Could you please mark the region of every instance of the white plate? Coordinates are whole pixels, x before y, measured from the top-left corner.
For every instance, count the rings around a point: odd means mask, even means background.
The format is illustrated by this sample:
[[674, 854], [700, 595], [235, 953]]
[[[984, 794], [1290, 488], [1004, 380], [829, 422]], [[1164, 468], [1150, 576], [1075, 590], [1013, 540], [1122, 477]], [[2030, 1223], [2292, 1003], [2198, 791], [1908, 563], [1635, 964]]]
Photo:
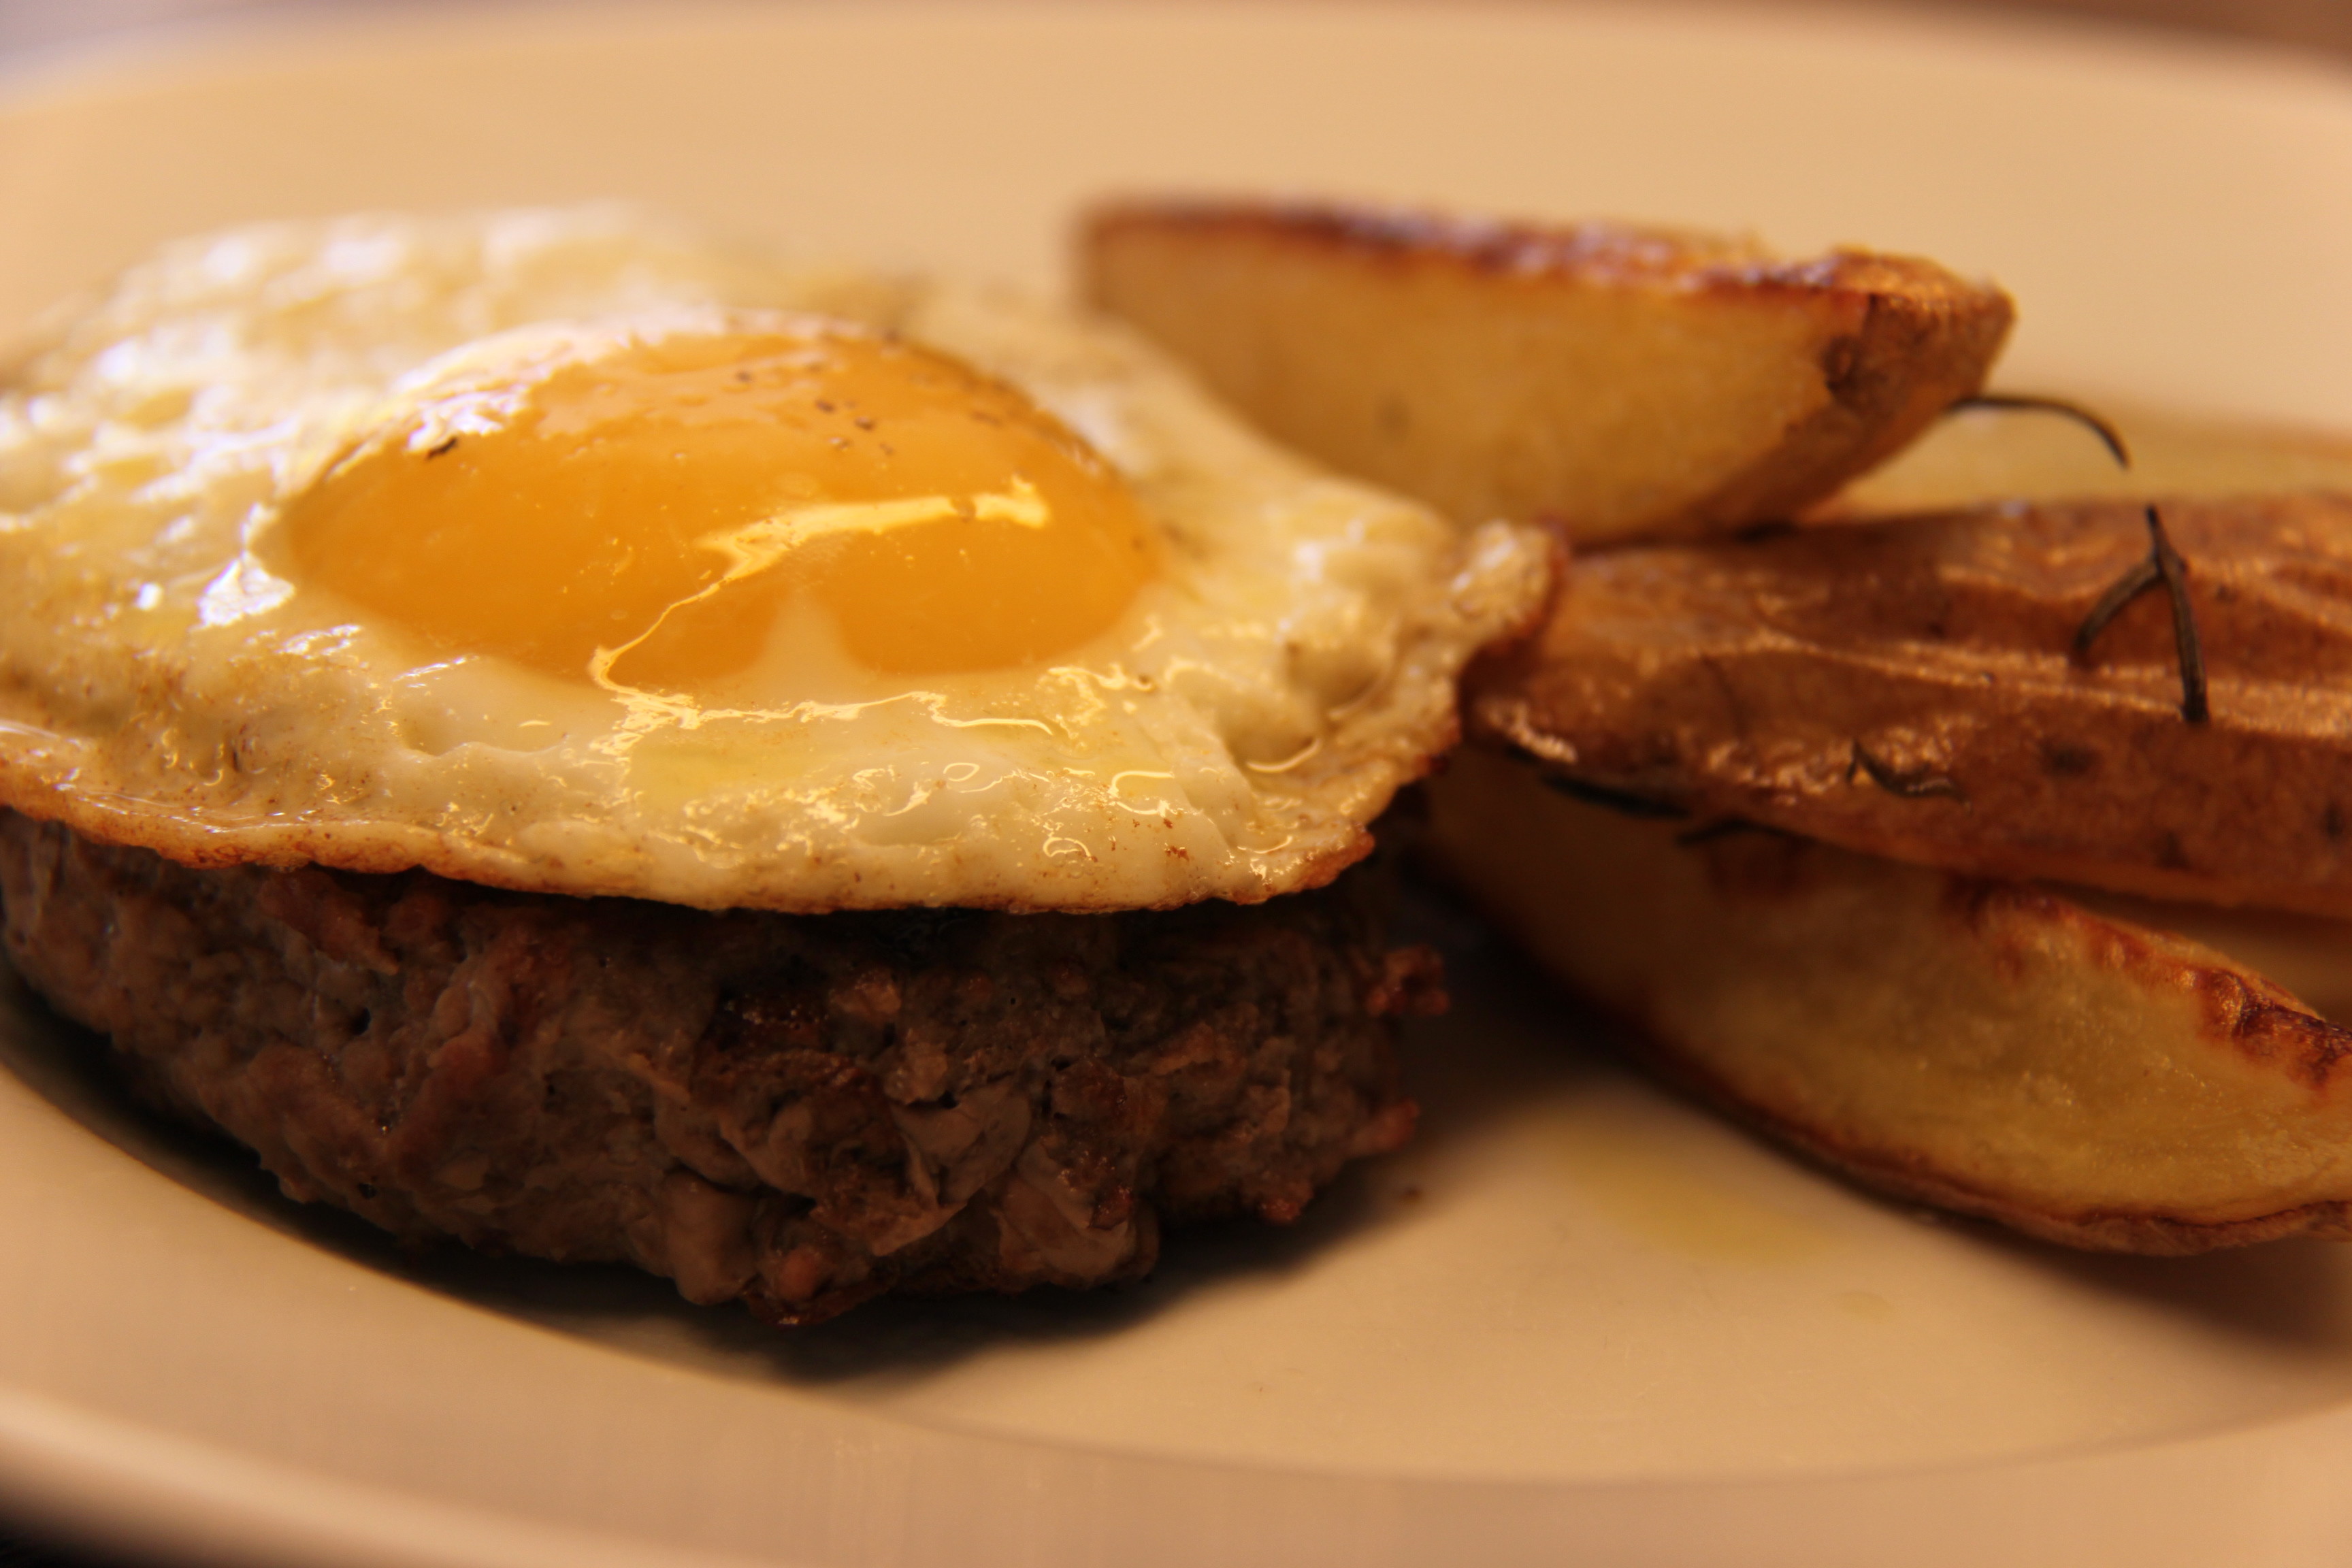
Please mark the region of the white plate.
[[[1150, 1285], [1103, 1297], [877, 1305], [826, 1329], [777, 1336], [627, 1273], [401, 1257], [355, 1225], [279, 1204], [240, 1157], [131, 1116], [77, 1062], [86, 1045], [13, 991], [1, 999], [0, 1485], [9, 1506], [127, 1540], [251, 1563], [994, 1564], [1599, 1562], [1732, 1564], [2324, 1563], [2352, 1552], [2352, 1253], [2300, 1244], [2185, 1261], [2077, 1258], [1875, 1205], [1749, 1143], [1602, 1065], [1545, 992], [1441, 909], [1463, 1005], [1411, 1045], [1427, 1131], [1414, 1150], [1349, 1177], [1297, 1228], [1179, 1237]], [[2026, 313], [2008, 381], [2352, 427], [2352, 88], [2317, 67], [2058, 32], [1664, 10], [954, 6], [453, 14], [234, 35], [21, 72], [0, 118], [0, 323], [10, 323], [163, 237], [246, 216], [628, 195], [823, 252], [1049, 280], [1066, 215], [1090, 193], [1132, 187], [1286, 188], [1753, 227], [1790, 248], [1859, 238], [1998, 274]]]

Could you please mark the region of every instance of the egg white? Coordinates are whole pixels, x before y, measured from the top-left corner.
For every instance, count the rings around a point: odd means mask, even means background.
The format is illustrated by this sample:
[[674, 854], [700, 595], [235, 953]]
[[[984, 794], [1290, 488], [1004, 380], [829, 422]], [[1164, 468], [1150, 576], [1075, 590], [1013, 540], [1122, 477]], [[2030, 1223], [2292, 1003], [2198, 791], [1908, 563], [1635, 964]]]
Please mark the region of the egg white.
[[[509, 888], [803, 911], [925, 905], [1096, 910], [1266, 897], [1323, 882], [1370, 847], [1365, 826], [1454, 737], [1454, 679], [1473, 651], [1533, 615], [1549, 571], [1541, 539], [1501, 523], [1465, 532], [1415, 504], [1327, 475], [1257, 437], [1129, 334], [1019, 297], [972, 288], [784, 268], [611, 208], [432, 219], [379, 216], [254, 227], [170, 247], [46, 333], [0, 393], [0, 804], [194, 864], [312, 862], [379, 872], [413, 867]], [[824, 312], [906, 334], [1015, 384], [1096, 446], [1124, 476], [1166, 539], [1163, 567], [1107, 633], [1034, 666], [909, 679], [859, 666], [814, 608], [787, 612], [770, 641], [771, 698], [700, 710], [542, 675], [492, 655], [449, 656], [261, 563], [278, 507], [398, 403], [401, 384], [437, 357], [535, 322], [535, 342], [591, 341], [735, 308]]]

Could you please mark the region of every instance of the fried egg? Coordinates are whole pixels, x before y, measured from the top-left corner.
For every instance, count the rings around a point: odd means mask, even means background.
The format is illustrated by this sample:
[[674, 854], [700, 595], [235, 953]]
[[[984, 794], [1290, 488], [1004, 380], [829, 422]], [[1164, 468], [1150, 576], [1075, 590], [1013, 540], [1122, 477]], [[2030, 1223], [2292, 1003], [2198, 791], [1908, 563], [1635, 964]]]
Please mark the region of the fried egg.
[[1454, 738], [1454, 678], [1474, 651], [1533, 615], [1549, 573], [1541, 538], [1502, 523], [1465, 531], [1417, 505], [1323, 472], [1259, 438], [1126, 332], [1002, 290], [785, 267], [614, 209], [430, 219], [378, 216], [253, 227], [168, 247], [36, 339], [0, 393], [0, 804], [184, 861], [427, 870], [506, 888], [799, 911], [929, 905], [1087, 911], [1263, 898], [1322, 883], [1368, 849], [1370, 819]]

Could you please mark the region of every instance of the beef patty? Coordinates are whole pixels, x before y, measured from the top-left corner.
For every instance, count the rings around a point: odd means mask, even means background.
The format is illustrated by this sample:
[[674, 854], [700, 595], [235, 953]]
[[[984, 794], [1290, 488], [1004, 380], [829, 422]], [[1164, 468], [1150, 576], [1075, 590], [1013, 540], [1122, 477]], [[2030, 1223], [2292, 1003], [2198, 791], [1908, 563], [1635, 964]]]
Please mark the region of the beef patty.
[[451, 1235], [478, 1247], [558, 1259], [624, 1259], [668, 1277], [698, 1303], [737, 1299], [780, 1325], [821, 1321], [883, 1290], [999, 1290], [1131, 1279], [1156, 1260], [1159, 1223], [1245, 1213], [1286, 1222], [1347, 1160], [1402, 1144], [1415, 1115], [1396, 1082], [1391, 1017], [1443, 1006], [1434, 955], [1384, 947], [1376, 879], [1359, 868], [1328, 889], [1266, 902], [1108, 915], [1014, 915], [939, 910], [798, 916], [511, 893], [416, 873], [383, 876], [249, 868], [200, 871], [0, 810], [0, 889], [9, 956], [61, 1012], [107, 1035], [139, 1089], [168, 1109], [215, 1124], [255, 1150], [291, 1198], [332, 1201], [407, 1237]]

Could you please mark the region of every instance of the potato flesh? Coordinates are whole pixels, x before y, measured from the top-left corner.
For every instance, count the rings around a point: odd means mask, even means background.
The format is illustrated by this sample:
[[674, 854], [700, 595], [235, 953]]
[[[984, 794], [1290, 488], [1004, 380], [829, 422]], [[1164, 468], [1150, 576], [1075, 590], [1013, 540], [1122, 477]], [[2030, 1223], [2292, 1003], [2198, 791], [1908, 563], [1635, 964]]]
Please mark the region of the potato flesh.
[[[2162, 515], [2189, 570], [2210, 681], [2211, 721], [2186, 724], [2169, 607], [2158, 592], [2126, 608], [2080, 661], [2068, 656], [2074, 632], [2105, 587], [2147, 552], [2142, 509], [2133, 502], [2048, 503], [1805, 530], [1779, 537], [1622, 550], [1576, 562], [1545, 628], [1522, 647], [1472, 670], [1465, 701], [1473, 732], [1505, 740], [1588, 782], [1676, 803], [1700, 819], [1736, 816], [1881, 855], [1985, 875], [2063, 879], [2147, 896], [2352, 916], [2352, 497], [2309, 495], [2166, 503]], [[1911, 794], [1873, 777], [1856, 758], [1866, 756]]]
[[2011, 319], [2007, 297], [1918, 261], [1845, 251], [1803, 264], [1778, 263], [1741, 242], [1596, 225], [1549, 230], [1474, 226], [1345, 210], [1160, 205], [1100, 212], [1085, 233], [1080, 258], [1087, 294], [1188, 361], [1215, 390], [1276, 437], [1340, 468], [1400, 489], [1468, 521], [1497, 516], [1556, 520], [1580, 542], [1730, 529], [1795, 513], [1906, 442], [1954, 400], [1979, 388]]
[[1524, 762], [1471, 747], [1433, 783], [1429, 854], [1502, 928], [1567, 984], [1633, 1026], [1640, 1047], [1671, 1075], [1870, 1185], [1978, 1214], [2074, 1246], [2177, 1254], [2296, 1233], [2352, 1236], [2352, 1094], [2338, 1066], [2352, 1036], [2216, 950], [2125, 920], [2097, 915], [2056, 892], [1894, 864], [1773, 833], [1742, 832], [1678, 843], [1686, 825], [1639, 820], [1560, 795]]

